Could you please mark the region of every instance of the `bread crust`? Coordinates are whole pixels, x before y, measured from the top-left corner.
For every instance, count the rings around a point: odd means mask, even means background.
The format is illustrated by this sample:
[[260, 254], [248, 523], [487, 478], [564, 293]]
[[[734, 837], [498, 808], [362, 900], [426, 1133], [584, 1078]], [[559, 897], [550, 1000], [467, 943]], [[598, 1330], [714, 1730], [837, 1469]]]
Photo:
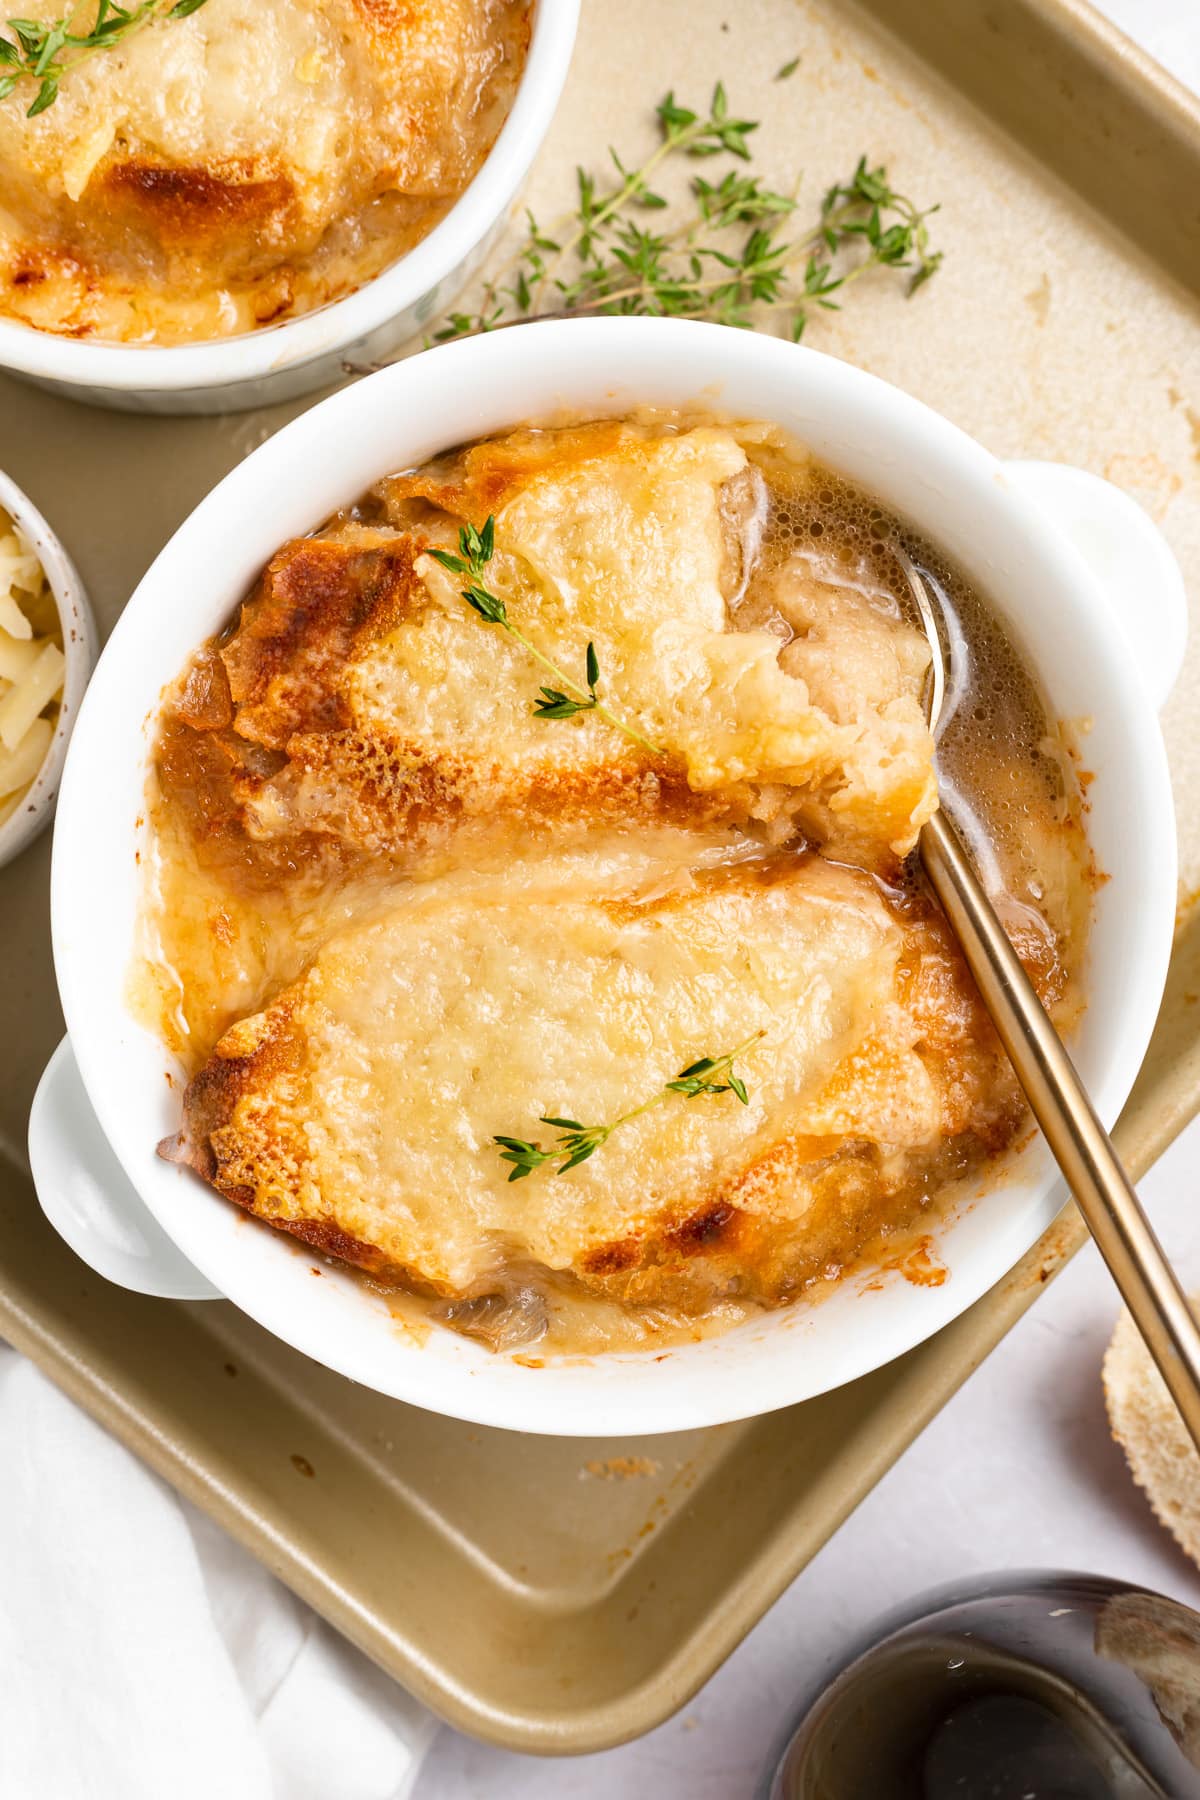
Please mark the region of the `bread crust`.
[[[1189, 1558], [1200, 1567], [1200, 1459], [1129, 1312], [1122, 1309], [1104, 1358], [1101, 1377], [1112, 1437], [1121, 1446], [1134, 1481], [1141, 1488], [1155, 1517], [1174, 1537]], [[1189, 1298], [1193, 1310], [1200, 1309], [1200, 1296]]]

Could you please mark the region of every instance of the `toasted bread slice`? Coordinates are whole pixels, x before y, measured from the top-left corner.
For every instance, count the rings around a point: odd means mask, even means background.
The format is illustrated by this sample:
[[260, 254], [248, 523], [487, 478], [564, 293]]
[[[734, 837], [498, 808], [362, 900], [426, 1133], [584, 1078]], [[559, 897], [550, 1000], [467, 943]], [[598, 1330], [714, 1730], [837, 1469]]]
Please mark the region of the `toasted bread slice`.
[[[217, 787], [206, 803], [205, 834], [269, 859], [273, 847], [323, 845], [352, 856], [385, 857], [411, 871], [497, 831], [542, 833], [559, 844], [611, 822], [749, 823], [780, 842], [800, 834], [865, 867], [890, 866], [909, 851], [936, 802], [931, 745], [917, 698], [928, 651], [909, 625], [847, 592], [822, 587], [796, 559], [776, 575], [775, 629], [738, 629], [730, 609], [756, 476], [733, 432], [712, 426], [670, 434], [624, 424], [600, 424], [485, 443], [439, 469], [384, 482], [374, 516], [342, 519], [316, 537], [288, 543], [271, 562], [235, 633], [197, 660], [175, 700], [161, 770], [178, 786]], [[427, 553], [454, 547], [460, 522], [495, 518], [495, 551], [482, 576], [522, 638], [477, 616], [462, 598], [463, 581]], [[599, 696], [636, 739], [597, 710], [548, 721], [535, 711], [542, 685], [556, 685], [529, 645], [583, 687], [589, 644], [599, 662]]]
[[[724, 1294], [774, 1303], [856, 1254], [875, 1231], [916, 1216], [933, 1190], [1011, 1138], [1021, 1112], [1006, 1065], [941, 922], [931, 915], [896, 916], [871, 879], [809, 856], [712, 868], [663, 883], [652, 865], [620, 892], [583, 886], [577, 865], [505, 876], [461, 890], [450, 880], [411, 885], [384, 914], [325, 943], [306, 972], [265, 1009], [230, 1028], [186, 1092], [183, 1156], [223, 1193], [261, 1218], [383, 1277], [446, 1296], [485, 1294], [509, 1267], [536, 1265], [621, 1300], [699, 1311]], [[551, 1143], [557, 1132], [542, 1116], [620, 1125], [587, 1161], [565, 1173], [547, 1165], [512, 1183], [496, 1137]], [[739, 1047], [748, 1104], [731, 1091], [689, 1097], [665, 1087], [694, 1061]]]
[[[1200, 1458], [1128, 1311], [1122, 1310], [1103, 1362], [1102, 1379], [1112, 1435], [1123, 1449], [1135, 1482], [1142, 1488], [1157, 1519], [1172, 1533], [1190, 1558], [1200, 1565]], [[1192, 1296], [1193, 1310], [1200, 1302]]]

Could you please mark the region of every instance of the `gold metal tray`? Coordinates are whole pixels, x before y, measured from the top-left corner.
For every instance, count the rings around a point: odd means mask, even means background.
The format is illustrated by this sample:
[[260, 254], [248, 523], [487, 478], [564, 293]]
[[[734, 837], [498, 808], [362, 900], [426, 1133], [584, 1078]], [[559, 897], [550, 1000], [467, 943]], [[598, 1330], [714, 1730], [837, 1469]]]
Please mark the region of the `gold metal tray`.
[[[47, 925], [47, 843], [0, 874], [0, 1331], [405, 1685], [463, 1729], [515, 1748], [565, 1754], [605, 1747], [649, 1729], [699, 1686], [1078, 1246], [1082, 1227], [1068, 1212], [1013, 1275], [936, 1339], [871, 1377], [802, 1407], [743, 1425], [646, 1442], [560, 1442], [472, 1428], [378, 1398], [302, 1359], [223, 1304], [176, 1304], [127, 1295], [89, 1274], [42, 1220], [28, 1178], [24, 1127], [36, 1079], [60, 1034]], [[631, 151], [663, 91], [704, 98], [720, 74], [738, 111], [763, 119], [757, 161], [780, 180], [803, 168], [806, 206], [866, 150], [921, 202], [938, 198], [946, 267], [910, 307], [884, 282], [814, 330], [811, 341], [874, 368], [947, 412], [1001, 454], [1055, 457], [1092, 467], [1130, 488], [1162, 522], [1188, 572], [1200, 572], [1200, 212], [1200, 108], [1077, 0], [753, 0], [587, 0], [573, 76], [529, 195], [541, 218], [568, 206], [575, 163], [599, 167], [610, 139]], [[299, 406], [220, 420], [154, 420], [94, 412], [0, 380], [0, 460], [64, 533], [107, 628], [159, 546], [209, 486]], [[1162, 1023], [1119, 1135], [1131, 1167], [1141, 1172], [1200, 1104], [1200, 925], [1185, 914]], [[1180, 800], [1185, 892], [1200, 888], [1200, 724], [1197, 646], [1164, 721]], [[796, 55], [795, 75], [772, 79]]]

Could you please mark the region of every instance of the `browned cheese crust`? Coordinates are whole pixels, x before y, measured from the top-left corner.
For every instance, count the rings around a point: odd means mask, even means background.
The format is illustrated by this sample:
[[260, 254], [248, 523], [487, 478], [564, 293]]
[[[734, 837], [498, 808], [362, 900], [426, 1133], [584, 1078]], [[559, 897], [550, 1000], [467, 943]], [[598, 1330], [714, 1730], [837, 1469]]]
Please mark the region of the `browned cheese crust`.
[[[71, 68], [52, 107], [28, 120], [20, 92], [0, 107], [0, 308], [47, 332], [131, 342], [180, 342], [246, 331], [326, 303], [376, 274], [426, 234], [477, 171], [511, 104], [530, 33], [525, 0], [209, 0], [187, 19], [157, 18], [113, 50], [96, 52]], [[32, 0], [27, 15], [48, 21], [62, 12], [57, 0]]]

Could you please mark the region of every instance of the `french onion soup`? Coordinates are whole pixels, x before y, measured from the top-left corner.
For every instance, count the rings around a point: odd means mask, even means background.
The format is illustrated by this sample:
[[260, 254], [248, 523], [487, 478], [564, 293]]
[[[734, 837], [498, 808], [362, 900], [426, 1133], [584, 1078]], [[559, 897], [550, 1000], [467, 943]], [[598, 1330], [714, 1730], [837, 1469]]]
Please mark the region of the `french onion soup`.
[[1030, 1125], [1021, 1097], [947, 925], [920, 878], [913, 847], [939, 796], [920, 696], [929, 658], [894, 553], [902, 543], [940, 593], [957, 640], [937, 773], [1027, 969], [1061, 1024], [1076, 1013], [1093, 878], [1074, 763], [1028, 669], [983, 597], [903, 524], [769, 426], [652, 415], [517, 431], [390, 477], [311, 536], [283, 544], [221, 636], [201, 648], [164, 698], [152, 759], [136, 1001], [189, 1071], [179, 1136], [162, 1147], [239, 1206], [493, 1345], [597, 1349], [713, 1330], [878, 1262], [983, 1179]]
[[[0, 101], [0, 312], [51, 333], [128, 343], [174, 344], [229, 336], [310, 311], [363, 285], [425, 237], [477, 173], [511, 106], [529, 38], [529, 0], [202, 0], [190, 9], [142, 7], [108, 46], [66, 53], [62, 80], [30, 118], [27, 102], [46, 91], [10, 78], [13, 91]], [[24, 10], [33, 28], [57, 22], [62, 0], [28, 0]], [[78, 34], [95, 9], [82, 3], [70, 17]]]

